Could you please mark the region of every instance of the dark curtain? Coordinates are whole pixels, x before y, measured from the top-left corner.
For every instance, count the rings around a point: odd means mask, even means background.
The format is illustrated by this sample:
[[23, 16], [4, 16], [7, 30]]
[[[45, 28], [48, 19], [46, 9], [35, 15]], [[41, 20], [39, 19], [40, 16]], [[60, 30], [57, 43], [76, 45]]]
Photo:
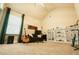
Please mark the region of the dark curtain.
[[24, 13], [22, 16], [22, 21], [21, 26], [20, 33], [19, 37], [18, 42], [21, 43], [21, 38], [23, 29], [24, 17]]
[[6, 11], [7, 9], [6, 14], [4, 20], [3, 26], [1, 32], [0, 40], [0, 44], [3, 44], [4, 42], [6, 32], [8, 21], [11, 9], [12, 8], [8, 8], [7, 6]]

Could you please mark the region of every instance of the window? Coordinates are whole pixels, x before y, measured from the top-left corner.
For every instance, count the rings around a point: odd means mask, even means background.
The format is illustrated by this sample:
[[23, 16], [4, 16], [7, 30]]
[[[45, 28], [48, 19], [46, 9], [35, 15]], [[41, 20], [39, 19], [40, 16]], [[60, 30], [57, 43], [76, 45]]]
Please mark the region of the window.
[[8, 22], [7, 31], [6, 29], [6, 34], [19, 34], [20, 32], [22, 19], [21, 16], [18, 16], [10, 14]]
[[0, 10], [3, 10], [3, 3], [0, 3]]

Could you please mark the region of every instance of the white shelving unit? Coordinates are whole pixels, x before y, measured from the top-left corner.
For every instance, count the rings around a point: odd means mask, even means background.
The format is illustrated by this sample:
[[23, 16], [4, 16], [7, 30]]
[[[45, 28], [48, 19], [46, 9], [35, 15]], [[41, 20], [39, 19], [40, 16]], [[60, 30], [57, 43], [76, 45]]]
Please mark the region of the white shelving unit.
[[59, 28], [59, 27], [55, 29], [55, 38], [54, 36], [55, 40], [55, 41], [62, 42], [66, 42], [66, 33], [65, 29]]
[[55, 28], [57, 29], [52, 29], [48, 30], [47, 34], [48, 32], [47, 37], [48, 41], [56, 42], [60, 42], [64, 43], [62, 42], [67, 42], [66, 39], [66, 30], [61, 28]]

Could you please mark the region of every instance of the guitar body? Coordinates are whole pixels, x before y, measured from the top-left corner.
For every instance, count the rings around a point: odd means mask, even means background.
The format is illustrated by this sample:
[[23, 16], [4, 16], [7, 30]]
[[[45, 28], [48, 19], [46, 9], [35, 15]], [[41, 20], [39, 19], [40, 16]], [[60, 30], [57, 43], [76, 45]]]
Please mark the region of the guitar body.
[[28, 43], [29, 41], [29, 37], [30, 36], [26, 35], [26, 29], [24, 28], [25, 35], [23, 36], [22, 41], [24, 43]]
[[23, 37], [22, 40], [23, 43], [28, 43], [29, 41], [29, 37], [27, 35]]

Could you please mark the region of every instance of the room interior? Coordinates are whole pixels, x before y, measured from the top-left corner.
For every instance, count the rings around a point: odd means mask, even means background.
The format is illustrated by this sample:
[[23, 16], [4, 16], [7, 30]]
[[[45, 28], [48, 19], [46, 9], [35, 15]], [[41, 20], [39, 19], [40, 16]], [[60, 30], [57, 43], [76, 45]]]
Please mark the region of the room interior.
[[[79, 4], [77, 3], [7, 3], [1, 4], [0, 2], [0, 49], [1, 47], [0, 52], [0, 54], [21, 54], [25, 55], [30, 54], [39, 55], [37, 54], [44, 55], [42, 54], [49, 55], [56, 55], [54, 54], [59, 55], [70, 55], [68, 54], [73, 55], [73, 54], [75, 55], [79, 55]], [[13, 49], [15, 50], [12, 50]]]

